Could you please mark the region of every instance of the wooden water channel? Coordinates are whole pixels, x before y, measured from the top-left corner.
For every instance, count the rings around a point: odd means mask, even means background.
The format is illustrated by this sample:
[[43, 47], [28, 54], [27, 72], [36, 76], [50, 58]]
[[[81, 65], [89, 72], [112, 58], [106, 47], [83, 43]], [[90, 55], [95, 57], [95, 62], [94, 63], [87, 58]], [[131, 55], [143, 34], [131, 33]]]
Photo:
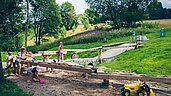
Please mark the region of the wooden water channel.
[[147, 82], [155, 82], [166, 83], [171, 84], [171, 77], [165, 77], [149, 76], [142, 75], [132, 74], [117, 74], [99, 73], [95, 74], [91, 69], [84, 68], [79, 66], [77, 66], [70, 64], [73, 62], [58, 63], [54, 63], [40, 62], [24, 61], [22, 61], [23, 64], [27, 64], [31, 66], [37, 66], [37, 65], [41, 67], [47, 67], [55, 69], [60, 69], [64, 70], [73, 71], [81, 72], [90, 74], [90, 77], [88, 78], [95, 79], [106, 79], [113, 80], [111, 79], [116, 80], [126, 80], [135, 81], [139, 79], [140, 80]]

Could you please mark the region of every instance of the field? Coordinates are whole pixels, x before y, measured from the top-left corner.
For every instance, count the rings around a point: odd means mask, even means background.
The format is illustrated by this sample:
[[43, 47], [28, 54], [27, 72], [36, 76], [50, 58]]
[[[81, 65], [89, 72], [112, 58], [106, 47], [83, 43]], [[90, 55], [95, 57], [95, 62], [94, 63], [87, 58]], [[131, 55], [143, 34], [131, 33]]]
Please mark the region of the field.
[[171, 26], [171, 19], [163, 19], [159, 20], [146, 20], [143, 22], [150, 22], [155, 23], [153, 22], [159, 23], [165, 26], [169, 26], [167, 27]]

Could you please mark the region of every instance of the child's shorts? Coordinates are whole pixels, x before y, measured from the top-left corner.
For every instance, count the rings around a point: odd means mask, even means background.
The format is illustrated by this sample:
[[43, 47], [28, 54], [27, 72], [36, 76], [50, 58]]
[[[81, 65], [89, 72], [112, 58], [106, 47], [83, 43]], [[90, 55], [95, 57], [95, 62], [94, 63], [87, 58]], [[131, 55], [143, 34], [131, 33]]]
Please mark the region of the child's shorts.
[[15, 64], [18, 64], [16, 65], [20, 64], [20, 59], [16, 59], [15, 62]]

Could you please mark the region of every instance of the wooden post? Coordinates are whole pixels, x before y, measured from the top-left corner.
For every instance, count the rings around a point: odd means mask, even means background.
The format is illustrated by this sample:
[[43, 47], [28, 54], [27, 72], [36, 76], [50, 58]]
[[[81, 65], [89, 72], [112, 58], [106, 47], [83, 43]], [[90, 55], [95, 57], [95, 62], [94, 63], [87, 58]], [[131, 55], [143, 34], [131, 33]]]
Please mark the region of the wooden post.
[[[44, 50], [42, 54], [43, 58], [43, 62], [45, 62], [45, 57]], [[46, 67], [46, 71], [48, 71], [48, 67]]]
[[133, 37], [131, 35], [130, 37], [130, 41], [132, 44], [133, 40]]
[[98, 51], [98, 59], [100, 65], [102, 62], [102, 48], [99, 48]]

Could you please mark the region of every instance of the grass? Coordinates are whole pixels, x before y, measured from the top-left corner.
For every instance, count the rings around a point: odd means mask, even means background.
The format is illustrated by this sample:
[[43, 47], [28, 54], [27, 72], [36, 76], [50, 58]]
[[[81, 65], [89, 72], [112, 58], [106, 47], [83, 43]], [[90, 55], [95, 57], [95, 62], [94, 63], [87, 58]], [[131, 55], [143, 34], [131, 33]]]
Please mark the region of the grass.
[[13, 82], [8, 80], [3, 81], [0, 85], [0, 96], [33, 96], [33, 95], [25, 93], [16, 85], [17, 84]]
[[[2, 62], [6, 62], [6, 58], [8, 54], [7, 52], [2, 52], [1, 54], [2, 58]], [[13, 55], [17, 55], [18, 52], [13, 52], [12, 51]]]
[[[83, 44], [78, 44], [68, 45], [64, 45], [64, 49], [87, 49], [101, 46], [105, 44], [116, 43], [117, 42], [128, 41], [129, 39], [129, 37], [124, 37], [120, 38], [114, 38], [110, 40], [106, 40], [108, 41], [104, 43], [101, 41], [102, 42], [98, 42]], [[56, 51], [57, 49], [57, 47], [55, 47], [51, 49], [48, 50], [51, 51]]]
[[171, 76], [171, 59], [170, 61], [171, 55], [171, 34], [171, 29], [169, 28], [165, 31], [167, 32], [167, 36], [165, 37], [159, 37], [159, 31], [154, 30], [155, 32], [156, 33], [148, 34], [147, 33], [147, 37], [151, 40], [145, 42], [144, 45], [146, 45], [142, 48], [134, 50], [129, 51], [122, 54], [116, 57], [112, 62], [108, 63], [101, 64], [101, 66], [105, 66], [112, 69], [113, 71], [116, 70], [126, 70], [131, 72], [142, 73], [140, 74], [158, 75], [164, 75]]

